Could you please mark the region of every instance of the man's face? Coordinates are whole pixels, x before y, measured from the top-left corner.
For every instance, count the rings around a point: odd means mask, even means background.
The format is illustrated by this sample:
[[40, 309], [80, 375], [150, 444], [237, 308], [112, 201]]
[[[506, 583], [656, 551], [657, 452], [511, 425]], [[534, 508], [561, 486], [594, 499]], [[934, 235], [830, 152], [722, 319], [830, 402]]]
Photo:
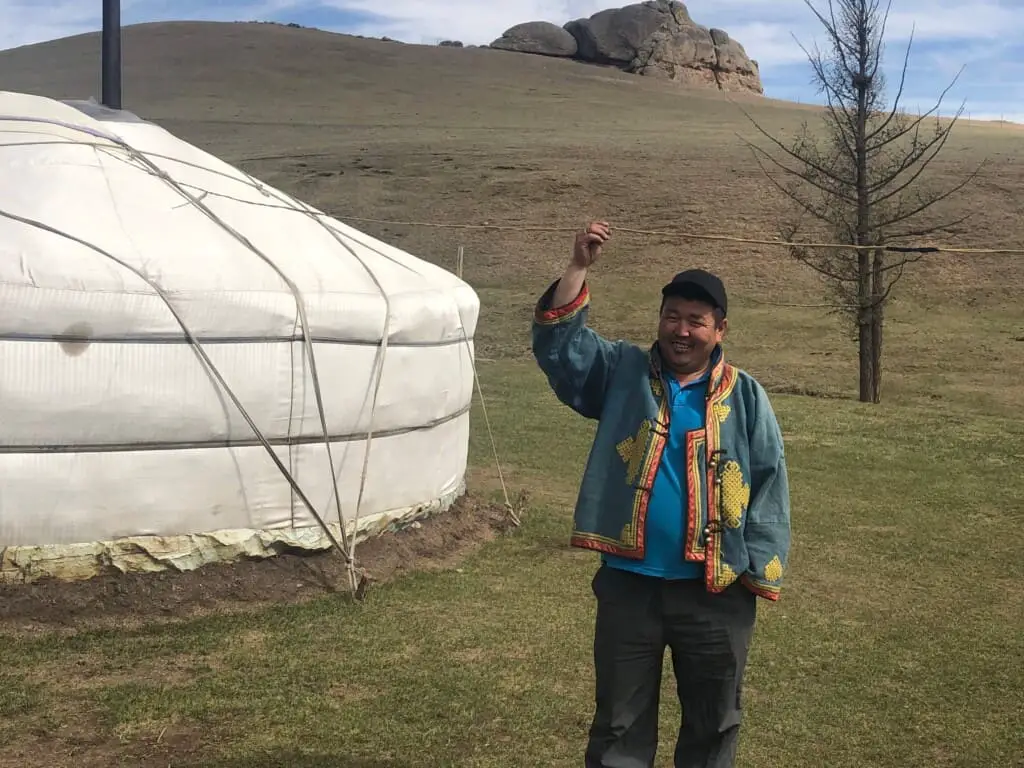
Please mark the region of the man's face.
[[721, 342], [725, 332], [727, 322], [723, 317], [720, 323], [716, 318], [713, 305], [700, 300], [670, 296], [665, 298], [660, 314], [658, 340], [660, 351], [667, 368], [675, 374], [687, 374], [701, 371], [707, 364], [717, 344]]

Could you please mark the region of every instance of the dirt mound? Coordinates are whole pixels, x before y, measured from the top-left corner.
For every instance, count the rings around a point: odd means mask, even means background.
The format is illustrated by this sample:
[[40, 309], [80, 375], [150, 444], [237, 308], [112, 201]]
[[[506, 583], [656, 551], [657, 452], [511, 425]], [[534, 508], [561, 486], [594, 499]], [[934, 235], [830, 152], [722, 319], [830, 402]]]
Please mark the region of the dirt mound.
[[[212, 613], [234, 612], [275, 604], [299, 602], [327, 594], [338, 594], [350, 599], [346, 565], [337, 551], [312, 553], [285, 553], [273, 558], [210, 565], [188, 572], [130, 573], [109, 572], [84, 581], [66, 582], [48, 579], [26, 584], [0, 585], [0, 631], [24, 631], [125, 626], [163, 620], [179, 620]], [[449, 568], [485, 542], [513, 528], [505, 507], [466, 496], [459, 499], [450, 510], [421, 521], [404, 530], [361, 542], [356, 549], [357, 567], [366, 573], [371, 592], [374, 586], [407, 572]]]

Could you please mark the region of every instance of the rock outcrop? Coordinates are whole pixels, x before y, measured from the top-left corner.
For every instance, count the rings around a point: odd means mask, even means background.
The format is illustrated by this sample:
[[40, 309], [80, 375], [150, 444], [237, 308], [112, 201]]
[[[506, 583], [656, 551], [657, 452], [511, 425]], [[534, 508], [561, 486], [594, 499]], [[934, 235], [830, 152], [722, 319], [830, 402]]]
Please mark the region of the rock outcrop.
[[519, 24], [505, 31], [503, 35], [492, 43], [489, 47], [512, 51], [559, 57], [576, 57], [578, 50], [577, 41], [569, 31], [550, 22], [539, 21]]
[[589, 63], [616, 67], [626, 72], [672, 80], [688, 85], [703, 86], [724, 90], [763, 93], [758, 64], [748, 57], [742, 45], [721, 29], [709, 29], [693, 21], [685, 5], [677, 0], [649, 0], [623, 7], [599, 12], [588, 18], [571, 20], [562, 27], [546, 22], [529, 22], [511, 27], [490, 47], [517, 52], [572, 58]]

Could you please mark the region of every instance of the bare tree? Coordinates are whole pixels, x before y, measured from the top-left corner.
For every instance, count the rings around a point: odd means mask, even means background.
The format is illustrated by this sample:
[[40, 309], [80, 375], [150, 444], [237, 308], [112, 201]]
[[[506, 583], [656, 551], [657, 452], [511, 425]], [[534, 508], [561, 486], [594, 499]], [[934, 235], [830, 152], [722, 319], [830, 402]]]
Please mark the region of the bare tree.
[[896, 285], [908, 266], [920, 260], [928, 250], [907, 243], [958, 227], [968, 217], [942, 218], [928, 210], [963, 189], [980, 171], [981, 165], [957, 183], [940, 190], [921, 177], [941, 152], [963, 110], [963, 104], [950, 119], [940, 118], [941, 103], [958, 78], [959, 72], [929, 111], [910, 117], [901, 105], [913, 36], [906, 48], [898, 90], [890, 107], [885, 103], [885, 79], [881, 68], [884, 35], [892, 0], [881, 13], [881, 0], [825, 0], [826, 10], [820, 11], [808, 0], [804, 0], [826, 31], [827, 51], [803, 49], [813, 68], [813, 80], [825, 98], [822, 131], [815, 135], [805, 122], [791, 145], [773, 137], [748, 115], [755, 128], [783, 153], [780, 158], [748, 141], [763, 172], [793, 205], [780, 224], [780, 235], [789, 242], [808, 229], [835, 242], [860, 248], [814, 249], [792, 246], [790, 254], [822, 275], [838, 302], [836, 308], [851, 318], [859, 342], [860, 401], [880, 402], [884, 311]]

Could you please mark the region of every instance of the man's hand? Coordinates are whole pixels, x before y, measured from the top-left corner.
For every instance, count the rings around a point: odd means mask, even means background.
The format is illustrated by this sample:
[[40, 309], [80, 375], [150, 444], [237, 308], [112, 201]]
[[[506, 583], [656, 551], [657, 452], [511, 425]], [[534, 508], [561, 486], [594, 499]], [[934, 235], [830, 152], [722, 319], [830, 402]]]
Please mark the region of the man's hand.
[[585, 282], [588, 267], [592, 265], [600, 255], [603, 244], [610, 238], [610, 226], [606, 221], [590, 222], [575, 238], [572, 257], [564, 272], [552, 297], [552, 307], [560, 307], [569, 304], [579, 295]]
[[603, 244], [610, 238], [610, 227], [608, 222], [596, 221], [588, 224], [583, 231], [576, 235], [573, 251], [572, 263], [576, 266], [584, 269], [588, 268], [597, 260], [600, 255]]

